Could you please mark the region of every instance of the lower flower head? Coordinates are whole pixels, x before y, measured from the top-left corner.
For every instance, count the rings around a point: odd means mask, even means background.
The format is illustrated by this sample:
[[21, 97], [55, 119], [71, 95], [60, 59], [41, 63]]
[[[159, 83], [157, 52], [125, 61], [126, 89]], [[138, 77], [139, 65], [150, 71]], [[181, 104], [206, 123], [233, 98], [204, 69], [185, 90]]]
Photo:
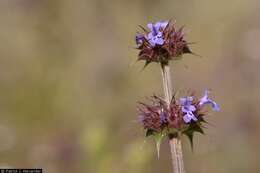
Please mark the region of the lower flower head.
[[178, 100], [173, 98], [169, 106], [167, 104], [162, 98], [155, 96], [151, 97], [151, 104], [139, 103], [138, 107], [140, 120], [143, 125], [144, 129], [149, 130], [153, 130], [157, 132], [162, 131], [166, 129], [175, 129], [181, 131], [186, 128], [193, 123], [204, 121], [205, 112], [203, 110], [205, 106], [209, 104], [212, 108], [213, 111], [219, 111], [219, 107], [215, 102], [208, 98], [208, 91], [206, 91], [204, 96], [199, 99], [193, 95], [184, 97], [182, 97]]

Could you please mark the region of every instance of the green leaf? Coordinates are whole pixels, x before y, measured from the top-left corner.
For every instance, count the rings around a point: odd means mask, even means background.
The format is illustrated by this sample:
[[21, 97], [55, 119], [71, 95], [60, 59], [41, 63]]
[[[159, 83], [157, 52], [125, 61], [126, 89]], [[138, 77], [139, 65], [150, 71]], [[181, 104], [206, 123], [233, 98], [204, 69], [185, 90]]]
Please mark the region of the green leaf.
[[201, 129], [201, 124], [198, 122], [194, 122], [190, 124], [188, 129], [184, 131], [183, 130], [183, 134], [185, 134], [188, 138], [190, 142], [192, 150], [193, 150], [193, 137], [195, 132], [197, 132], [203, 134], [204, 134], [204, 132], [202, 128]]
[[144, 66], [143, 67], [141, 71], [142, 71], [152, 62], [150, 61], [146, 61]]
[[204, 134], [204, 132], [202, 128], [201, 129], [201, 125], [198, 125], [196, 122], [196, 125], [192, 126], [192, 130], [195, 132], [197, 132], [203, 134]]
[[144, 136], [148, 137], [154, 134], [154, 130], [150, 129], [149, 128], [146, 132], [146, 135]]
[[156, 143], [157, 155], [159, 159], [160, 153], [160, 147], [162, 139], [166, 136], [165, 133], [161, 132], [162, 133], [156, 133], [155, 132], [154, 137]]
[[190, 142], [191, 148], [193, 151], [193, 133], [195, 133], [191, 131], [187, 131], [183, 133], [188, 137], [188, 138]]

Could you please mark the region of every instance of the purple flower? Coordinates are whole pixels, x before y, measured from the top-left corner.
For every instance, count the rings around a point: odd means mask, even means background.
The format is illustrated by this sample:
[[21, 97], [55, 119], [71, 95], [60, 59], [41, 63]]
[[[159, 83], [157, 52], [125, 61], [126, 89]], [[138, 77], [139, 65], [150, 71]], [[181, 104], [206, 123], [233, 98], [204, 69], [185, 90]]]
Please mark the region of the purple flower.
[[163, 45], [164, 43], [163, 34], [160, 30], [160, 29], [164, 29], [167, 26], [168, 22], [158, 22], [154, 24], [150, 23], [146, 26], [149, 28], [150, 32], [147, 36], [147, 39], [150, 44], [154, 47], [156, 45]]
[[167, 122], [166, 115], [163, 109], [159, 112], [160, 116], [160, 120], [161, 124], [166, 123]]
[[182, 112], [186, 113], [190, 112], [194, 112], [196, 110], [195, 106], [192, 105], [193, 97], [189, 96], [191, 97], [188, 97], [180, 98], [180, 103], [182, 107]]
[[147, 24], [147, 26], [150, 30], [152, 32], [155, 34], [156, 34], [161, 30], [159, 29], [163, 29], [168, 25], [168, 21], [164, 21], [166, 22], [158, 22], [154, 24], [151, 23]]
[[215, 102], [212, 100], [208, 98], [208, 92], [209, 94], [208, 90], [206, 90], [204, 96], [200, 99], [199, 103], [199, 107], [200, 105], [201, 107], [205, 105], [209, 104], [214, 111], [219, 111], [220, 109], [216, 102]]
[[141, 123], [143, 123], [144, 119], [144, 115], [141, 115], [141, 113], [138, 117], [138, 121]]
[[138, 46], [142, 44], [144, 39], [144, 36], [141, 34], [137, 33], [135, 39], [136, 43]]
[[192, 120], [196, 121], [198, 120], [193, 113], [195, 110], [196, 112], [196, 109], [194, 105], [192, 105], [193, 97], [189, 96], [191, 97], [186, 97], [180, 98], [181, 109], [183, 113], [185, 113], [184, 117], [183, 115], [183, 121], [184, 119], [185, 123], [189, 123]]
[[191, 120], [196, 121], [198, 120], [194, 115], [192, 112], [187, 112], [189, 113], [186, 113], [183, 117], [184, 122], [187, 123], [191, 122]]

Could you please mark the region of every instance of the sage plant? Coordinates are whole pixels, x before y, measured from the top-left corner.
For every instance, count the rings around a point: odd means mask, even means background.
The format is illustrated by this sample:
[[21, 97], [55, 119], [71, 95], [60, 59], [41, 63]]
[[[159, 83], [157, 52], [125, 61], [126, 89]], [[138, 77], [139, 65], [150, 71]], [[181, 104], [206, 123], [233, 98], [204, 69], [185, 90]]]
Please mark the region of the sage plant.
[[168, 137], [171, 150], [173, 173], [185, 173], [182, 150], [181, 139], [180, 140], [181, 135], [186, 135], [190, 141], [193, 147], [193, 136], [195, 132], [203, 133], [203, 123], [206, 123], [205, 118], [208, 112], [207, 107], [212, 109], [214, 111], [219, 111], [219, 105], [208, 97], [209, 92], [207, 89], [202, 96], [199, 96], [194, 93], [189, 93], [186, 95], [179, 98], [171, 93], [173, 92], [170, 73], [170, 67], [169, 65], [170, 61], [180, 59], [182, 55], [188, 53], [193, 54], [189, 46], [191, 44], [185, 40], [184, 35], [183, 27], [177, 29], [174, 22], [168, 21], [159, 21], [159, 22], [147, 24], [147, 28], [141, 26], [142, 32], [137, 33], [135, 39], [137, 47], [139, 51], [138, 60], [145, 60], [145, 67], [152, 62], [160, 64], [162, 75], [162, 80], [165, 98], [162, 98], [156, 95], [150, 97], [150, 102], [148, 103], [139, 102], [137, 107], [138, 111], [138, 118], [146, 132], [146, 137], [152, 136], [156, 142], [158, 156], [159, 156], [160, 142], [166, 137]]

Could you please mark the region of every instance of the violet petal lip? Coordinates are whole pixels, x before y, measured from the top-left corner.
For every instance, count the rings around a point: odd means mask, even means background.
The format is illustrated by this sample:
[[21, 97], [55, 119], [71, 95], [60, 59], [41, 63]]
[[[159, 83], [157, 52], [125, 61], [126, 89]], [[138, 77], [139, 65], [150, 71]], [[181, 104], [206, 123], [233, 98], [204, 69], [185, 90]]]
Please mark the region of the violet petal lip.
[[189, 112], [183, 116], [183, 119], [185, 123], [189, 123], [192, 121], [190, 120], [197, 121], [198, 120], [192, 112]]
[[143, 43], [144, 36], [141, 34], [136, 34], [135, 39], [137, 45], [139, 45]]
[[151, 23], [147, 24], [148, 29], [149, 27], [150, 33], [148, 33], [147, 38], [148, 41], [153, 47], [157, 45], [163, 45], [164, 43], [163, 35], [161, 31], [160, 32], [160, 28], [164, 29], [167, 26], [168, 22], [158, 22], [154, 24]]
[[208, 104], [209, 105], [210, 105], [213, 111], [220, 111], [220, 108], [217, 103], [212, 100], [208, 98], [208, 94], [209, 92], [210, 91], [206, 90], [203, 97], [200, 99], [199, 106], [203, 106]]

